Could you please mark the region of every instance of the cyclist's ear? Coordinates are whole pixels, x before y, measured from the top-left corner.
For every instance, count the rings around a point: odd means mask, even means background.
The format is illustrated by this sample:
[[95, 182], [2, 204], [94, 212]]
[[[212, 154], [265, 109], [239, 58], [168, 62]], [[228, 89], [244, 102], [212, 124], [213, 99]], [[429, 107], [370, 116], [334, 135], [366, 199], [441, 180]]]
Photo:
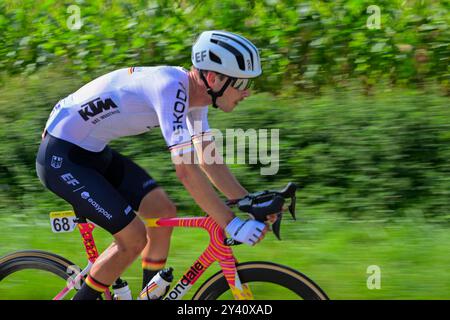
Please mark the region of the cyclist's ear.
[[221, 83], [226, 80], [226, 76], [222, 75], [222, 74], [211, 71], [204, 71], [208, 74], [205, 75], [207, 81], [210, 86], [211, 87], [212, 87], [217, 83]]
[[210, 87], [213, 87], [216, 81], [216, 74], [214, 72], [208, 71], [203, 71], [206, 73], [205, 75], [207, 82]]

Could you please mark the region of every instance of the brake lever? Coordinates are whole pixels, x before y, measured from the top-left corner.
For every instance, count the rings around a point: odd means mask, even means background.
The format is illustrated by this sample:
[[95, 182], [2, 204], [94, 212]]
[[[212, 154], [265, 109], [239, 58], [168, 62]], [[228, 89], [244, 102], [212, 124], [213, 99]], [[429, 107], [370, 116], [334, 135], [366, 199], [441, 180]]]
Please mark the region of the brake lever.
[[[288, 209], [293, 219], [296, 220], [296, 194], [297, 184], [290, 182], [283, 190], [279, 191], [272, 190], [267, 190], [247, 195], [243, 198], [234, 200], [227, 201], [227, 205], [232, 206], [236, 205], [240, 210], [249, 214], [252, 218], [258, 220], [256, 221], [264, 222], [267, 215], [259, 210], [255, 207], [254, 199], [259, 197], [259, 201], [264, 201], [265, 198], [278, 197], [278, 204], [282, 209], [283, 203], [280, 204], [280, 201], [284, 202], [284, 199], [290, 198], [291, 200]], [[282, 211], [277, 214], [277, 219], [271, 226], [272, 230], [279, 241], [281, 239], [280, 232], [282, 216]], [[273, 209], [276, 207], [279, 207], [275, 204]]]
[[277, 220], [272, 224], [271, 228], [278, 240], [281, 240], [280, 233], [281, 222], [282, 218], [282, 214], [277, 214], [278, 216]]
[[296, 211], [295, 213], [296, 205], [296, 197], [295, 195], [291, 197], [291, 202], [288, 208], [290, 213], [291, 213], [291, 215], [296, 222]]

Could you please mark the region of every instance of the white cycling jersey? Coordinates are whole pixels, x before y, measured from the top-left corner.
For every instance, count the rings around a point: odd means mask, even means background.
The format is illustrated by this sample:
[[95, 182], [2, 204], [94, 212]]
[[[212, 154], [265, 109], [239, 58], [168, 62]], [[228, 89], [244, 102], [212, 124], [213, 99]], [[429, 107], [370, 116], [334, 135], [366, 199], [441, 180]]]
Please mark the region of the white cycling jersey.
[[203, 137], [208, 140], [209, 127], [207, 117], [207, 106], [189, 106], [189, 84], [187, 70], [180, 67], [159, 66], [157, 67], [136, 67], [120, 69], [104, 75], [90, 82], [72, 94], [59, 101], [54, 108], [46, 124], [46, 129], [51, 135], [77, 145], [90, 151], [99, 152], [112, 140], [120, 137], [140, 134], [159, 126], [170, 151], [175, 154], [182, 154], [193, 150], [191, 139], [198, 137]]

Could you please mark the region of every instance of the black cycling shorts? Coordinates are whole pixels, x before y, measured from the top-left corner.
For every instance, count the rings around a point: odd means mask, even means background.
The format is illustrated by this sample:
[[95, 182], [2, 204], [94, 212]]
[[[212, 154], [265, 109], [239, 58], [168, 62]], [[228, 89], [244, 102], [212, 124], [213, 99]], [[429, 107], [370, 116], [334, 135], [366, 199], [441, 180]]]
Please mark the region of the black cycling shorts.
[[43, 184], [54, 193], [71, 204], [77, 216], [86, 218], [113, 234], [117, 233], [129, 224], [136, 216], [134, 212], [138, 210], [140, 203], [144, 196], [158, 186], [152, 177], [148, 175], [146, 171], [129, 159], [121, 155], [107, 146], [100, 152], [91, 152], [69, 142], [54, 137], [47, 133], [39, 148], [36, 161], [36, 168], [38, 176]]

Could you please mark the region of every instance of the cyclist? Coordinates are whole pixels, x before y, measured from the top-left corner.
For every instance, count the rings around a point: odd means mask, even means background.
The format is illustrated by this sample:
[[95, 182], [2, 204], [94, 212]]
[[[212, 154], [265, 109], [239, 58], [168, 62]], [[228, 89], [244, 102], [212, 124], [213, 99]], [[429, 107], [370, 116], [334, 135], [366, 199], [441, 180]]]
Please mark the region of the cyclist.
[[[120, 137], [141, 134], [154, 127], [159, 127], [171, 153], [177, 176], [199, 206], [230, 234], [233, 239], [252, 245], [260, 241], [267, 231], [267, 225], [253, 220], [242, 221], [222, 202], [210, 182], [229, 199], [243, 198], [248, 193], [223, 162], [218, 161], [221, 156], [214, 150], [214, 142], [208, 125], [207, 114], [209, 104], [226, 112], [232, 111], [239, 102], [249, 96], [250, 81], [261, 74], [260, 56], [257, 49], [248, 39], [233, 33], [222, 31], [205, 31], [199, 36], [192, 49], [192, 67], [189, 71], [179, 67], [165, 66], [124, 68], [106, 74], [88, 83], [56, 104], [46, 123], [36, 161], [36, 169], [41, 182], [49, 189], [72, 205], [77, 216], [85, 217], [112, 234], [115, 239], [110, 247], [101, 254], [74, 299], [97, 299], [141, 253], [143, 272], [143, 287], [165, 264], [169, 249], [171, 228], [147, 228], [137, 214], [143, 218], [172, 217], [176, 216], [176, 207], [165, 192], [148, 173], [132, 161], [108, 146], [109, 141]], [[203, 152], [206, 148], [215, 158], [208, 162]]]

